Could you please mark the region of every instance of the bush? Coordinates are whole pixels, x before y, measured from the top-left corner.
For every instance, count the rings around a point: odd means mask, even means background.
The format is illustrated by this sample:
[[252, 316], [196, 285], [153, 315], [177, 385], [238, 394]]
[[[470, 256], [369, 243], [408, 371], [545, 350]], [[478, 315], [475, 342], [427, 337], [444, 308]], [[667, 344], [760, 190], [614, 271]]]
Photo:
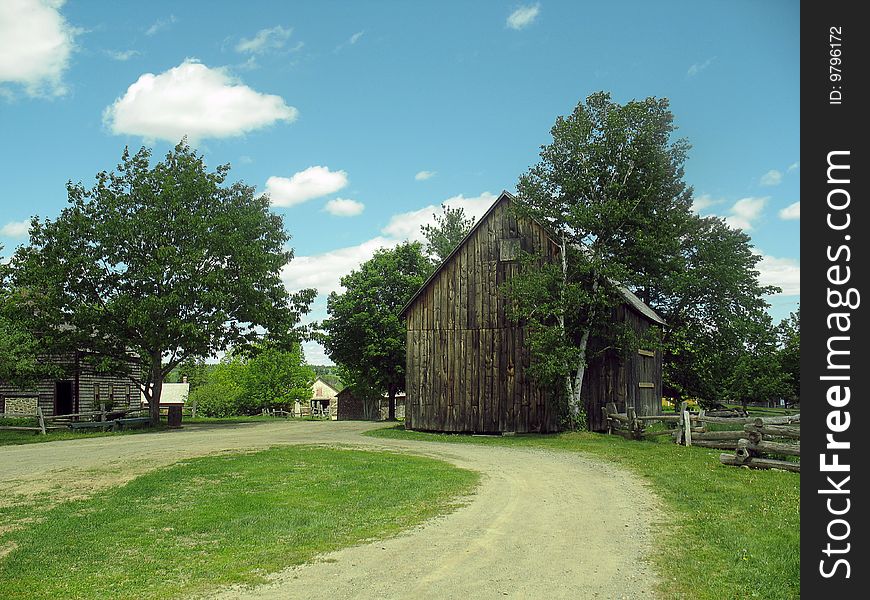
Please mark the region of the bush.
[[207, 383], [190, 392], [189, 402], [196, 404], [198, 413], [208, 417], [227, 417], [239, 414], [245, 414], [239, 411], [242, 403], [243, 391], [241, 387], [230, 382], [221, 381]]

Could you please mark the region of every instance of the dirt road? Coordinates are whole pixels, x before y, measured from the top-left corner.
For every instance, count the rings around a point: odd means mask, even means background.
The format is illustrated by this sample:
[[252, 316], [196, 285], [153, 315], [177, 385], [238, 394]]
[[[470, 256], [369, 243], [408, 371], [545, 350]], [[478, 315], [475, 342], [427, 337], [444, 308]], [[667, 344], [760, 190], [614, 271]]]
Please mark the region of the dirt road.
[[0, 504], [48, 491], [60, 498], [86, 495], [186, 457], [290, 443], [338, 444], [406, 451], [436, 457], [483, 474], [481, 486], [466, 506], [389, 540], [352, 547], [322, 557], [321, 561], [277, 573], [266, 586], [223, 590], [211, 597], [223, 600], [274, 599], [357, 599], [430, 598], [435, 599], [524, 598], [545, 600], [563, 598], [654, 598], [655, 575], [644, 561], [651, 551], [650, 520], [659, 518], [655, 498], [636, 477], [609, 465], [578, 454], [461, 444], [443, 444], [370, 438], [359, 435], [378, 424], [345, 422], [284, 422], [220, 426], [189, 426], [180, 431], [67, 441], [0, 448]]

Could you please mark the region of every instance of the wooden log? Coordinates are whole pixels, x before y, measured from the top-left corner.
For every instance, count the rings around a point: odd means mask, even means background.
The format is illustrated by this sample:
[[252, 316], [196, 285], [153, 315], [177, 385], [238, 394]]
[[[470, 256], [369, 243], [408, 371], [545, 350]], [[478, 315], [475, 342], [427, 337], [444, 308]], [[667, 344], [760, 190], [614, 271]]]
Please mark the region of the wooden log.
[[754, 424], [759, 426], [770, 425], [781, 425], [800, 424], [800, 414], [794, 415], [771, 417], [763, 417], [754, 419]]
[[640, 435], [645, 438], [649, 437], [653, 437], [665, 435], [673, 435], [678, 430], [672, 429], [665, 429], [661, 430], [645, 431]]
[[756, 422], [756, 418], [750, 417], [739, 417], [735, 418], [727, 417], [718, 417], [705, 415], [703, 418], [703, 422], [708, 423], [737, 425], [743, 425]]
[[618, 429], [614, 428], [611, 433], [622, 436], [623, 437], [627, 439], [633, 439], [633, 435], [631, 431], [624, 429]]
[[753, 424], [748, 424], [743, 426], [746, 432], [753, 432], [764, 435], [800, 440], [800, 427], [777, 425], [766, 425], [760, 426]]
[[623, 423], [630, 423], [628, 416], [626, 414], [612, 413], [608, 415], [609, 419]]
[[609, 415], [612, 414], [617, 414], [618, 412], [617, 407], [616, 409], [616, 404], [612, 402], [609, 402], [605, 404], [605, 414]]
[[752, 458], [753, 454], [749, 447], [749, 440], [745, 439], [741, 439], [737, 441], [737, 445], [735, 451], [735, 459], [739, 462], [743, 463]]
[[679, 422], [681, 418], [677, 415], [641, 415], [636, 417], [636, 419], [642, 421], [652, 421], [675, 422]]
[[699, 432], [693, 431], [693, 440], [703, 440], [707, 441], [718, 440], [738, 440], [747, 436], [744, 431], [713, 431]]
[[684, 437], [686, 446], [692, 446], [692, 436], [691, 419], [688, 410], [684, 410]]
[[702, 440], [692, 439], [692, 445], [698, 447], [718, 449], [735, 450], [737, 445], [737, 440]]
[[737, 460], [735, 456], [727, 453], [720, 454], [721, 464], [736, 466], [744, 466], [761, 469], [779, 469], [800, 473], [800, 463], [770, 459], [758, 458], [752, 458], [744, 462]]
[[786, 443], [767, 441], [763, 440], [758, 442], [753, 442], [750, 440], [749, 448], [754, 451], [758, 452], [796, 456], [800, 456], [800, 443]]

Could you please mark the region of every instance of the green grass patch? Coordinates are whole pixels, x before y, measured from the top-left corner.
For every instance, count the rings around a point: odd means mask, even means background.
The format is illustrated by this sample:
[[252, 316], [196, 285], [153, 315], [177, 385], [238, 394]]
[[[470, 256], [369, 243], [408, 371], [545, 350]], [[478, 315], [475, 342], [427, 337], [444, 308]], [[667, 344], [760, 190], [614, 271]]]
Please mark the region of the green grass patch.
[[646, 479], [663, 502], [667, 520], [656, 537], [656, 553], [652, 559], [662, 579], [661, 595], [666, 598], [693, 600], [716, 600], [762, 598], [769, 600], [800, 598], [800, 514], [800, 475], [788, 472], [752, 470], [721, 465], [718, 458], [721, 451], [679, 446], [668, 440], [645, 442], [625, 440], [620, 437], [589, 433], [567, 433], [555, 435], [522, 435], [511, 437], [455, 435], [414, 432], [395, 427], [371, 431], [364, 435], [399, 439], [539, 448], [587, 453], [623, 466]]
[[163, 424], [155, 428], [149, 427], [143, 427], [118, 431], [84, 431], [62, 430], [48, 430], [45, 436], [37, 432], [8, 430], [0, 430], [0, 446], [50, 442], [54, 441], [125, 435], [162, 431], [168, 428]]
[[[24, 524], [0, 537], [0, 550], [6, 547], [6, 556], [0, 560], [0, 597], [7, 599], [31, 598], [144, 599], [189, 597], [228, 584], [254, 584], [263, 582], [267, 574], [311, 560], [315, 555], [369, 539], [385, 537], [455, 507], [457, 495], [469, 492], [477, 484], [478, 474], [433, 459], [390, 453], [292, 445], [254, 453], [217, 455], [181, 462], [85, 500], [64, 503], [41, 514], [38, 523]], [[6, 517], [19, 517], [23, 507], [15, 507]]]

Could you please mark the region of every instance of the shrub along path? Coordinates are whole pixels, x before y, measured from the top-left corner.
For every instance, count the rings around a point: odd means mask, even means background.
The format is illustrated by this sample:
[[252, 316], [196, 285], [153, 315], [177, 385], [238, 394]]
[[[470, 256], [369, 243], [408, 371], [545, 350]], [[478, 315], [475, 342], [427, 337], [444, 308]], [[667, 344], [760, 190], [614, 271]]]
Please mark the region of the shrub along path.
[[435, 457], [482, 473], [481, 483], [471, 501], [460, 509], [390, 539], [348, 548], [325, 555], [321, 561], [288, 569], [271, 576], [271, 583], [253, 588], [227, 589], [213, 596], [224, 599], [275, 598], [652, 598], [656, 578], [645, 560], [652, 552], [651, 525], [663, 519], [653, 495], [637, 477], [619, 468], [584, 455], [547, 450], [364, 437], [360, 434], [381, 424], [345, 422], [284, 422], [229, 425], [192, 425], [182, 430], [134, 436], [67, 441], [0, 448], [0, 503], [57, 502], [63, 498], [88, 496], [95, 490], [115, 486], [141, 474], [186, 458], [220, 452], [288, 444], [350, 445], [411, 452]]

